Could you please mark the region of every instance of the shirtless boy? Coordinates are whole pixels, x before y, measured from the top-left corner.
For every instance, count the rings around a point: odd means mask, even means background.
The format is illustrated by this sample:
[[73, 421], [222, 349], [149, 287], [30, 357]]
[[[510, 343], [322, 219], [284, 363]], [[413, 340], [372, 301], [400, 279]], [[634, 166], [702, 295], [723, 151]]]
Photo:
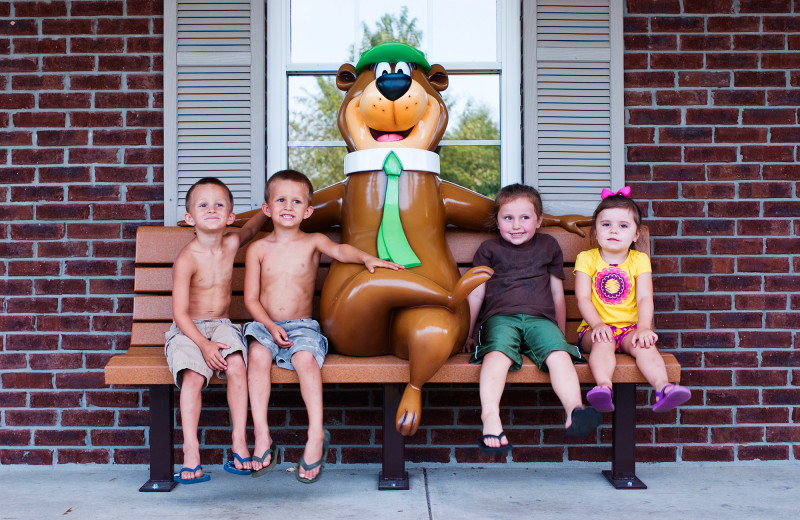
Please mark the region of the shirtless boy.
[[230, 321], [231, 283], [234, 257], [241, 245], [250, 240], [266, 221], [266, 216], [260, 214], [235, 231], [227, 232], [226, 227], [234, 222], [233, 197], [226, 185], [215, 178], [207, 177], [196, 182], [187, 193], [185, 222], [195, 227], [195, 236], [179, 253], [173, 267], [173, 325], [166, 335], [165, 352], [168, 364], [180, 393], [180, 408], [183, 436], [183, 468], [173, 479], [186, 484], [208, 481], [211, 476], [202, 473], [197, 430], [201, 407], [201, 391], [208, 383], [214, 373], [227, 381], [227, 398], [231, 413], [233, 453], [238, 460], [226, 462], [225, 470], [249, 473], [251, 468], [245, 433], [248, 401], [246, 371], [246, 353], [240, 329]]
[[267, 425], [267, 410], [271, 386], [270, 371], [273, 360], [281, 367], [297, 371], [302, 396], [308, 413], [308, 440], [295, 473], [296, 478], [303, 483], [314, 483], [320, 478], [330, 439], [329, 432], [323, 428], [321, 367], [327, 352], [327, 339], [321, 335], [319, 325], [312, 317], [312, 300], [321, 253], [343, 263], [363, 263], [371, 273], [377, 267], [400, 269], [400, 265], [380, 259], [347, 244], [337, 244], [321, 233], [306, 233], [300, 229], [301, 222], [312, 214], [311, 198], [314, 188], [306, 176], [293, 170], [283, 170], [273, 175], [267, 182], [262, 212], [273, 221], [274, 230], [251, 245], [247, 250], [244, 294], [246, 307], [254, 320], [244, 326], [244, 334], [249, 342], [248, 386], [255, 433], [255, 445], [252, 463], [253, 476], [259, 476], [274, 468], [277, 451]]

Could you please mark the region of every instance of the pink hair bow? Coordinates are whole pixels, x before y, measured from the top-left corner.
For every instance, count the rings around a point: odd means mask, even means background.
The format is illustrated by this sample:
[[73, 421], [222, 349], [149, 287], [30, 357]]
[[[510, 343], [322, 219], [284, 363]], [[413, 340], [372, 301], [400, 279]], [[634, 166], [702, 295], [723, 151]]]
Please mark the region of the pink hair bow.
[[629, 198], [631, 191], [631, 187], [626, 186], [615, 192], [614, 192], [607, 188], [603, 188], [601, 192], [601, 199], [604, 199], [610, 196], [617, 195], [622, 195]]

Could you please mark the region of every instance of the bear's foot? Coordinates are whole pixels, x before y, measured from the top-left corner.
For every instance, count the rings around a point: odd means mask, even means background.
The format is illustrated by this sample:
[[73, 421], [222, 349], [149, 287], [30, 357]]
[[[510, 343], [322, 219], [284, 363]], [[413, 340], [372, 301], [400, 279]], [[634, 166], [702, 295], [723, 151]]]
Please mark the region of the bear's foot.
[[416, 433], [418, 427], [421, 419], [421, 389], [415, 387], [409, 383], [406, 387], [397, 409], [396, 418], [396, 430], [404, 436], [410, 436]]

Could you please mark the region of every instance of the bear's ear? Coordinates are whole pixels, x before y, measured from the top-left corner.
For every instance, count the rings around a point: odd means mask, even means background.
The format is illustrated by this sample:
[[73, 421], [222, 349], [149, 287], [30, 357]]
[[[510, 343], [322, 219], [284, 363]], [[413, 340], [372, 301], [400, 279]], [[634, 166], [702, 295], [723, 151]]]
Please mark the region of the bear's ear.
[[343, 91], [347, 91], [354, 85], [356, 78], [355, 68], [350, 64], [346, 63], [341, 66], [337, 72], [336, 83], [337, 88]]
[[440, 64], [436, 64], [432, 66], [428, 75], [428, 80], [435, 90], [442, 92], [448, 88], [449, 82], [448, 75], [445, 69]]

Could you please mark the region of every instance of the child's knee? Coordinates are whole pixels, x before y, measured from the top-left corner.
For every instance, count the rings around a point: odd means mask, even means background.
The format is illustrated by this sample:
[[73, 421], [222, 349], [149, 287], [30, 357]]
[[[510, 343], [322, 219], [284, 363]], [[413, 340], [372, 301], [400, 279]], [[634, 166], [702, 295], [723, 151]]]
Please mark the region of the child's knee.
[[552, 352], [546, 357], [545, 362], [549, 369], [556, 367], [564, 367], [568, 365], [573, 367], [572, 359], [569, 353], [561, 350], [557, 350]]
[[272, 356], [269, 350], [258, 342], [256, 341], [251, 341], [248, 354], [248, 362], [250, 367], [261, 368], [272, 364]]
[[302, 350], [293, 354], [291, 359], [292, 365], [296, 368], [302, 369], [319, 368], [316, 360], [312, 353], [308, 351]]
[[246, 366], [242, 354], [238, 352], [225, 357], [227, 363], [226, 376], [230, 379], [236, 377], [244, 377], [246, 374]]
[[189, 369], [181, 371], [180, 375], [181, 379], [181, 390], [194, 390], [199, 391], [205, 386], [206, 380], [204, 375]]

